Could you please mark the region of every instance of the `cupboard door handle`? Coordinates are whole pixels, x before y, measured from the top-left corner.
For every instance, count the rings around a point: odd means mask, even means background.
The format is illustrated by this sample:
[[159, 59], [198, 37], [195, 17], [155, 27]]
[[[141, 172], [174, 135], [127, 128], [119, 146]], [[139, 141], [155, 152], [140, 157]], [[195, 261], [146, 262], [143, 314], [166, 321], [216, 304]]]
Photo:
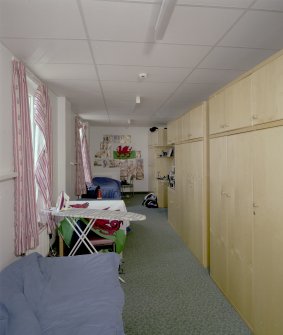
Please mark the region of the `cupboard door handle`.
[[253, 208], [258, 208], [259, 206], [255, 203], [253, 203]]
[[221, 192], [221, 195], [225, 195], [227, 198], [231, 198], [231, 195], [229, 193], [225, 192]]

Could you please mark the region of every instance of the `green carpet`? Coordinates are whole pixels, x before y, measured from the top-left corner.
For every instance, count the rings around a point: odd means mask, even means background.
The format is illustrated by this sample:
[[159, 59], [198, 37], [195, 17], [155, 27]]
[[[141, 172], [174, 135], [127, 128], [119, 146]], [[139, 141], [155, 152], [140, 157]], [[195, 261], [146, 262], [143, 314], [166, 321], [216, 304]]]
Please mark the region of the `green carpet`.
[[124, 198], [128, 211], [140, 213], [148, 216], [146, 221], [131, 223], [132, 231], [128, 234], [124, 254], [124, 263], [123, 268], [125, 272], [123, 276], [127, 284], [122, 284], [125, 294], [125, 306], [123, 316], [126, 335], [242, 335], [251, 334], [250, 331], [210, 278], [208, 272], [200, 265], [168, 223], [166, 209], [151, 209], [141, 206], [144, 195], [139, 194], [129, 199]]

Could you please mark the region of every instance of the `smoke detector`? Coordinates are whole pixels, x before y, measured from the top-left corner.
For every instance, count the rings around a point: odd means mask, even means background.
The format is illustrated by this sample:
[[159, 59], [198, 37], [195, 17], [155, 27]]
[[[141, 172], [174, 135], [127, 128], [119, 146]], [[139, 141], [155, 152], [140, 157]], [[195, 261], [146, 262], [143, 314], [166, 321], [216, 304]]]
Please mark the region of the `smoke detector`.
[[140, 79], [144, 79], [147, 78], [147, 73], [140, 73], [139, 76]]

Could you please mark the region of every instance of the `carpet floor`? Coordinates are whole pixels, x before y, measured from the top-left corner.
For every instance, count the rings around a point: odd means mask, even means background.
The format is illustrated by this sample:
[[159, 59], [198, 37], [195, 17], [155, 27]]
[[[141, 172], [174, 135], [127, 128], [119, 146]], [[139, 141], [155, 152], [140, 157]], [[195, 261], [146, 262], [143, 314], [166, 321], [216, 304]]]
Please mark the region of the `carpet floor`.
[[128, 211], [146, 214], [147, 220], [131, 223], [131, 230], [127, 236], [126, 247], [123, 254], [124, 262], [123, 267], [125, 274], [121, 276], [126, 280], [126, 284], [122, 284], [125, 294], [125, 304], [123, 316], [126, 335], [250, 335], [251, 332], [235, 310], [226, 299], [211, 279], [207, 271], [201, 266], [169, 224], [167, 220], [167, 209], [151, 209], [141, 206], [144, 195], [139, 193], [132, 198], [124, 198]]

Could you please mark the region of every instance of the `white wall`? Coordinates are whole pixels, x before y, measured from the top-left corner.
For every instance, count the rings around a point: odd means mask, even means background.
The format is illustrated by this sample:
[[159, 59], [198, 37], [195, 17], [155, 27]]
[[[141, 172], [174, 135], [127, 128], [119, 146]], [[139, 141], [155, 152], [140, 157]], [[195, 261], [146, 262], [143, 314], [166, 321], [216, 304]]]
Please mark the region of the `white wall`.
[[[131, 145], [134, 150], [141, 150], [144, 164], [144, 180], [134, 180], [134, 188], [136, 192], [148, 192], [148, 128], [142, 127], [99, 127], [91, 126], [89, 140], [91, 161], [93, 165], [94, 157], [95, 153], [100, 150], [100, 143], [102, 140], [104, 135], [131, 135]], [[92, 169], [94, 173], [94, 168], [92, 164]]]
[[1, 176], [14, 171], [13, 152], [12, 116], [11, 88], [12, 84], [12, 67], [11, 60], [13, 55], [0, 43], [0, 72], [1, 76], [0, 85], [0, 211], [1, 215], [0, 220], [0, 269], [8, 264], [15, 259], [14, 252], [14, 183], [14, 179], [12, 179], [1, 181]]
[[56, 168], [58, 172], [58, 185], [57, 196], [60, 191], [65, 191], [72, 199], [76, 199], [75, 192], [75, 166], [69, 163], [76, 161], [75, 154], [75, 116], [72, 112], [70, 103], [66, 99], [65, 97], [58, 97], [58, 108], [57, 123], [56, 127], [57, 131], [57, 151]]

